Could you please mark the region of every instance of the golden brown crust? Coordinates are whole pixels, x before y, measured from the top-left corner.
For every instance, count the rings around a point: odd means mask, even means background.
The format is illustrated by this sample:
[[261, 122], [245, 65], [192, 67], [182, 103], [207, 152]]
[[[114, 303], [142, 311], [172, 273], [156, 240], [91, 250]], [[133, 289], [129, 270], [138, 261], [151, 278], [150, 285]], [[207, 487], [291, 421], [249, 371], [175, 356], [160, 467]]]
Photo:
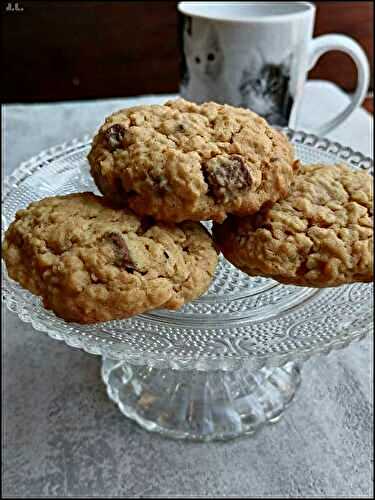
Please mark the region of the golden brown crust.
[[27, 209], [18, 211], [15, 221], [7, 229], [3, 245], [3, 255], [10, 277], [32, 292], [43, 297], [44, 305], [66, 320], [87, 323], [126, 318], [154, 308], [176, 309], [205, 292], [211, 281], [218, 259], [216, 250], [210, 236], [200, 223], [186, 222], [180, 225], [170, 224], [159, 224], [140, 218], [127, 209], [115, 209], [102, 198], [89, 193], [81, 193], [64, 196], [51, 197], [31, 204]]
[[108, 117], [94, 139], [92, 148], [88, 156], [93, 177], [101, 192], [111, 200], [121, 204], [127, 204], [137, 213], [151, 215], [159, 220], [179, 222], [185, 220], [224, 220], [228, 213], [243, 215], [254, 213], [267, 201], [276, 201], [287, 194], [294, 171], [298, 165], [294, 160], [293, 148], [281, 133], [271, 128], [264, 119], [249, 110], [211, 103], [199, 105], [180, 99], [162, 105], [140, 106], [121, 110]]
[[317, 287], [335, 286], [352, 282], [370, 282], [373, 278], [373, 207], [372, 178], [369, 174], [343, 166], [311, 165], [302, 167], [299, 174], [295, 177], [289, 196], [255, 215], [241, 219], [233, 217], [228, 219], [221, 225], [215, 224], [213, 232], [214, 236], [226, 258], [249, 275], [259, 275], [273, 278], [281, 283]]

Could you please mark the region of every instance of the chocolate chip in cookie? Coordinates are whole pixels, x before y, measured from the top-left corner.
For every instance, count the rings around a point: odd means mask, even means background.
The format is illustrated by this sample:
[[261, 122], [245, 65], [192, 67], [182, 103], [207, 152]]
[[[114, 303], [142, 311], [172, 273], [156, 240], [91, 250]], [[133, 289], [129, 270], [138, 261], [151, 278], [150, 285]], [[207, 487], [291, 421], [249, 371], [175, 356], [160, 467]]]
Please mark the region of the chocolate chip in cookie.
[[114, 232], [105, 233], [104, 238], [108, 240], [113, 244], [115, 255], [115, 264], [120, 267], [122, 267], [131, 272], [136, 269], [136, 267], [130, 256], [129, 249], [124, 239], [121, 234]]
[[225, 201], [229, 198], [237, 195], [241, 190], [252, 189], [253, 181], [250, 171], [250, 167], [246, 164], [242, 157], [238, 155], [231, 155], [228, 157], [214, 158], [205, 164], [203, 170], [205, 180], [209, 187], [208, 194], [212, 196], [217, 202], [221, 202]]
[[109, 147], [113, 150], [119, 148], [122, 144], [126, 131], [126, 129], [123, 125], [119, 124], [115, 124], [110, 127], [107, 130], [105, 134], [106, 139]]

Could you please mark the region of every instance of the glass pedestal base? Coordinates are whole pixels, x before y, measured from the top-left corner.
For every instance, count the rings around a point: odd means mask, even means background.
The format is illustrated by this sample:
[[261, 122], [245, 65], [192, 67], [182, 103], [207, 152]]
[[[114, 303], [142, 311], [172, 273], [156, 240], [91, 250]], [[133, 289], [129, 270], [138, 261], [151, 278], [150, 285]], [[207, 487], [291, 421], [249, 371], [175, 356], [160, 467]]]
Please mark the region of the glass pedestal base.
[[208, 372], [184, 370], [160, 369], [144, 366], [137, 366], [107, 358], [103, 358], [102, 377], [106, 385], [109, 398], [114, 401], [125, 416], [134, 420], [146, 430], [156, 432], [166, 436], [178, 439], [188, 439], [198, 441], [225, 440], [245, 435], [251, 435], [266, 423], [276, 422], [293, 398], [300, 383], [300, 366], [296, 363], [288, 363], [280, 368], [263, 368], [255, 371], [244, 368], [234, 371], [212, 371]]
[[[373, 288], [371, 284], [358, 283], [327, 289], [312, 289], [279, 284], [269, 279], [247, 276], [221, 256], [209, 290], [200, 298], [186, 304], [179, 310], [155, 310], [126, 319], [85, 325], [66, 322], [43, 307], [43, 302], [8, 277], [3, 263], [2, 299], [9, 310], [17, 314], [22, 321], [31, 324], [35, 329], [69, 345], [103, 357], [103, 376], [110, 398], [117, 403], [123, 413], [148, 430], [172, 437], [200, 440], [227, 439], [253, 433], [267, 422], [275, 422], [292, 399], [300, 382], [299, 367], [289, 362], [280, 368], [251, 370], [240, 367], [248, 362], [260, 367], [265, 365], [280, 366], [287, 361], [303, 359], [345, 347], [353, 341], [363, 339], [373, 328]], [[45, 197], [85, 191], [97, 192], [87, 161], [92, 141], [87, 137], [53, 147], [24, 162], [3, 180], [2, 201], [2, 230], [6, 230], [18, 210], [23, 209], [30, 203]], [[373, 173], [373, 160], [327, 139], [289, 129], [283, 129], [295, 149], [296, 157], [303, 163], [344, 163], [352, 168]], [[156, 364], [159, 369], [149, 367]]]

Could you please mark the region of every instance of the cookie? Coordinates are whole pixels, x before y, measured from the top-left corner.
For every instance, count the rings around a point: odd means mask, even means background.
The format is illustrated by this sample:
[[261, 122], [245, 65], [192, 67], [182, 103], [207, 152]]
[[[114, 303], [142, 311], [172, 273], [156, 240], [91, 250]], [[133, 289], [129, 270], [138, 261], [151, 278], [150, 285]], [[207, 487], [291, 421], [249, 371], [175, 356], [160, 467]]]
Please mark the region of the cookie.
[[6, 231], [3, 247], [3, 256], [10, 277], [35, 294], [43, 297], [44, 306], [66, 320], [81, 323], [90, 323], [127, 318], [133, 315], [156, 308], [176, 309], [205, 292], [211, 281], [219, 258], [211, 237], [202, 225], [196, 222], [185, 222], [180, 225], [157, 224], [148, 218], [140, 218], [127, 209], [115, 209], [102, 198], [88, 192], [63, 196], [51, 197], [33, 203], [26, 209], [17, 212], [16, 218]]
[[228, 213], [243, 215], [254, 213], [267, 201], [275, 202], [286, 195], [298, 163], [294, 161], [293, 149], [284, 135], [270, 127], [265, 120], [251, 111], [211, 102], [200, 105], [180, 99], [161, 105], [145, 105], [121, 110], [109, 116], [95, 137], [88, 158], [91, 168], [91, 173], [100, 191], [111, 201], [127, 205], [140, 215], [151, 215], [157, 220], [179, 222], [186, 220], [224, 220]]
[[372, 177], [367, 173], [353, 170], [345, 166], [318, 165], [302, 166], [300, 172], [295, 178], [288, 197], [272, 206], [264, 207], [258, 214], [243, 218], [230, 217], [222, 225], [215, 224], [213, 231], [214, 237], [226, 258], [237, 267], [251, 276], [262, 276], [272, 278], [282, 283], [314, 287], [329, 287], [355, 282], [370, 282], [373, 278], [373, 246]]

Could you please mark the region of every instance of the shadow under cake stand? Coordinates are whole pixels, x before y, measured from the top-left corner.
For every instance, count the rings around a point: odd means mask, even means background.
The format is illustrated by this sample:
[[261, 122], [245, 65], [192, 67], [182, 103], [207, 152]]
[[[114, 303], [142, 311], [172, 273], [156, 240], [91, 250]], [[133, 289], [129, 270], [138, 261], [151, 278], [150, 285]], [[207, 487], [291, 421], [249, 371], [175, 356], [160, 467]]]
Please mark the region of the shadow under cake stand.
[[[8, 308], [37, 331], [46, 333], [53, 338], [102, 357], [102, 376], [109, 396], [118, 406], [121, 412], [148, 430], [172, 437], [206, 441], [211, 440], [224, 440], [244, 435], [251, 435], [266, 423], [277, 421], [292, 400], [299, 386], [302, 363], [310, 357], [347, 346], [352, 341], [362, 339], [371, 329], [373, 310], [371, 284], [356, 284], [328, 289], [315, 289], [281, 285], [269, 279], [250, 278], [221, 257], [212, 285], [204, 296], [176, 311], [157, 310], [126, 320], [90, 325], [67, 323], [42, 307], [40, 299], [20, 287], [3, 272], [2, 296]], [[80, 191], [97, 191], [88, 172], [86, 156], [91, 145], [88, 137], [49, 149], [22, 164], [4, 181], [3, 198], [3, 230], [12, 221], [17, 210], [43, 197]], [[286, 133], [295, 147], [297, 156], [305, 163], [342, 163], [372, 172], [372, 160], [348, 148], [313, 135], [286, 129]]]

